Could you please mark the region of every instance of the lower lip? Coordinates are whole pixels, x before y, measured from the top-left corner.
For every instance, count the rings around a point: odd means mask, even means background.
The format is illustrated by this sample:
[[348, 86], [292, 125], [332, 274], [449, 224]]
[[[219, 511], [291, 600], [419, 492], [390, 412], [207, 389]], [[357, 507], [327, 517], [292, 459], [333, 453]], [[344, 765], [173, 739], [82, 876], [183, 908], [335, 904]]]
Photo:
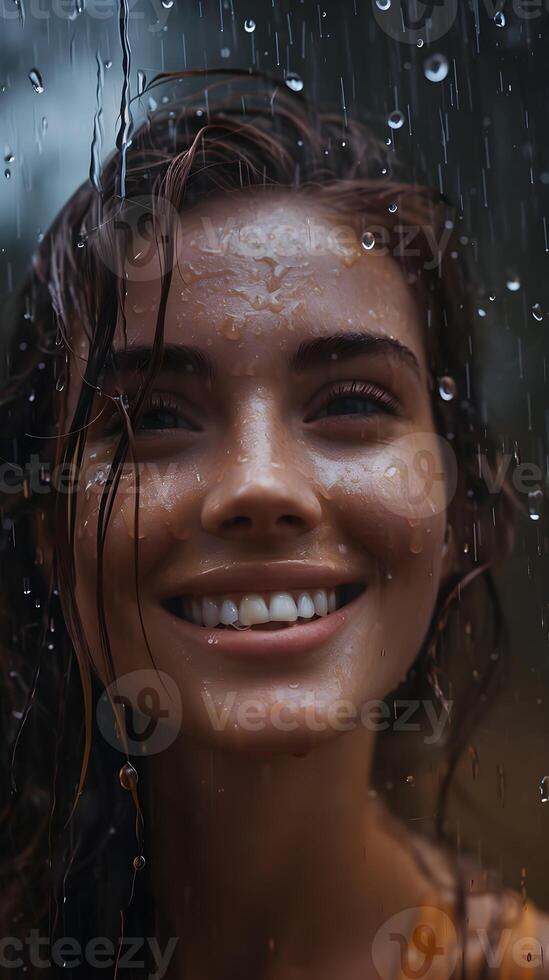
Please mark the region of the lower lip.
[[346, 622], [366, 593], [362, 591], [361, 595], [334, 612], [305, 624], [296, 624], [274, 631], [223, 629], [209, 629], [198, 626], [185, 619], [174, 616], [190, 639], [203, 643], [210, 651], [213, 647], [219, 653], [237, 657], [258, 658], [297, 656], [311, 652], [334, 636]]

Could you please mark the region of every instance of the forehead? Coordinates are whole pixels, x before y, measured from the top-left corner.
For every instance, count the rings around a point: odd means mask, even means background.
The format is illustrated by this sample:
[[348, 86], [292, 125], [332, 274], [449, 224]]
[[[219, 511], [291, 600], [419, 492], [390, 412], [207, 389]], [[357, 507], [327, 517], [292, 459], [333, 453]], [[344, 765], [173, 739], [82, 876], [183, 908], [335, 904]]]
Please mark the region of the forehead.
[[[206, 346], [224, 362], [243, 349], [272, 363], [289, 345], [298, 345], [304, 334], [311, 336], [360, 329], [396, 339], [412, 349], [421, 365], [425, 364], [423, 332], [418, 305], [399, 265], [388, 253], [364, 250], [352, 218], [332, 212], [316, 197], [269, 191], [210, 197], [182, 214], [177, 222], [172, 277], [166, 312], [164, 338], [167, 343]], [[160, 259], [156, 248], [139, 241], [131, 243], [133, 251], [148, 247], [147, 262], [128, 266], [126, 310], [126, 334], [128, 346], [152, 343], [160, 300]], [[122, 322], [116, 330], [115, 347], [125, 345]], [[77, 346], [85, 357], [86, 341], [83, 336]]]

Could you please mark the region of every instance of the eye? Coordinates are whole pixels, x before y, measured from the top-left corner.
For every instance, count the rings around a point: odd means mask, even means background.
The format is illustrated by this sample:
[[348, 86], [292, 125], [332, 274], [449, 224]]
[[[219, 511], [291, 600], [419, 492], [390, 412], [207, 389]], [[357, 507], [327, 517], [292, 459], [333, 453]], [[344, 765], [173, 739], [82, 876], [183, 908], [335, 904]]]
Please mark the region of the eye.
[[145, 431], [154, 431], [170, 429], [184, 429], [188, 431], [199, 431], [199, 427], [185, 414], [182, 406], [176, 399], [172, 399], [163, 395], [152, 395], [135, 429], [136, 432]]
[[398, 411], [398, 404], [394, 398], [381, 388], [368, 382], [354, 381], [339, 383], [330, 389], [324, 399], [322, 406], [311, 416], [304, 421], [311, 421], [319, 419], [352, 416], [364, 417], [383, 413], [396, 415]]

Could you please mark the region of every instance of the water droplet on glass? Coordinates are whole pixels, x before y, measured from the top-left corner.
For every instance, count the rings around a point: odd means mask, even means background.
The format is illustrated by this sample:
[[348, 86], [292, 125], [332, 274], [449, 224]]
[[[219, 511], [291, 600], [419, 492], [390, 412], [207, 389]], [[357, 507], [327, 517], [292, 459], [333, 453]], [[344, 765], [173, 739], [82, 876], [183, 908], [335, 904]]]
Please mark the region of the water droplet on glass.
[[109, 70], [112, 66], [112, 60], [108, 60], [104, 62], [104, 65], [105, 69]]
[[541, 322], [543, 319], [543, 313], [540, 303], [535, 303], [532, 308], [532, 315], [536, 321]]
[[244, 24], [244, 28], [247, 33], [252, 33], [254, 32], [256, 28], [256, 24], [254, 20], [250, 18], [249, 18], [245, 20]]
[[506, 26], [506, 19], [505, 15], [503, 11], [497, 11], [494, 17], [494, 22], [497, 27], [502, 28]]
[[145, 867], [146, 861], [143, 855], [139, 855], [134, 858], [133, 862], [133, 866], [136, 871], [140, 871]]
[[174, 5], [174, 0], [162, 0], [162, 5], [164, 9], [171, 9]]
[[422, 48], [424, 44], [423, 38], [422, 40], [421, 38], [417, 40], [416, 45], [418, 48]]
[[220, 51], [220, 56], [225, 59], [230, 57], [230, 48], [226, 47], [222, 47]]
[[7, 180], [11, 179], [11, 172], [9, 168], [6, 168], [4, 172], [4, 175]]
[[390, 9], [392, 0], [376, 0], [376, 5], [378, 9], [382, 11], [386, 11]]
[[520, 290], [521, 286], [521, 282], [519, 276], [514, 274], [508, 276], [506, 283], [506, 286], [509, 291], [514, 292]]
[[438, 387], [439, 395], [442, 400], [447, 402], [452, 401], [455, 397], [457, 392], [457, 388], [455, 380], [449, 376], [444, 376], [438, 380]]
[[137, 70], [137, 93], [139, 97], [143, 94], [146, 84], [146, 73], [142, 70]]
[[362, 237], [361, 242], [363, 248], [368, 251], [373, 249], [376, 241], [375, 236], [371, 231], [366, 231]]
[[542, 490], [538, 488], [529, 492], [528, 495], [528, 506], [529, 516], [532, 521], [539, 521], [542, 515], [544, 502], [544, 495]]
[[427, 58], [424, 64], [424, 72], [425, 76], [429, 81], [437, 83], [442, 81], [448, 76], [449, 68], [449, 62], [445, 55], [436, 53]]
[[42, 77], [39, 71], [34, 68], [29, 72], [28, 77], [31, 83], [36, 94], [42, 94], [44, 91], [44, 86]]
[[398, 210], [398, 206], [396, 202], [393, 202], [389, 204], [388, 209], [391, 214], [395, 214]]
[[395, 110], [390, 113], [387, 120], [388, 124], [391, 129], [396, 130], [400, 129], [404, 124], [404, 117], [403, 113], [399, 110]]
[[12, 150], [8, 147], [5, 152], [4, 158], [4, 162], [7, 164], [14, 162], [15, 158], [15, 155]]
[[300, 76], [295, 73], [288, 73], [285, 79], [285, 83], [287, 87], [291, 90], [295, 92], [302, 92], [304, 85], [303, 81]]
[[125, 763], [121, 768], [119, 772], [119, 781], [122, 788], [129, 790], [137, 784], [138, 780], [138, 773], [134, 766], [129, 763]]
[[541, 780], [539, 786], [540, 795], [542, 804], [549, 802], [549, 776], [544, 775]]

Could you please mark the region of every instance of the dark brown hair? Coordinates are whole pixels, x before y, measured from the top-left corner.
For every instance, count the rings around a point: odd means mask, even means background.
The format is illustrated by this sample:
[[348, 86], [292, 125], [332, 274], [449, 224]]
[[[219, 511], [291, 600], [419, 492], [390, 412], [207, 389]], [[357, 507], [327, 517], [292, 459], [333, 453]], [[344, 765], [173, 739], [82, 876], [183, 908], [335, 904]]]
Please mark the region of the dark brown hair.
[[[281, 81], [243, 72], [186, 72], [156, 77], [139, 99], [149, 112], [127, 146], [112, 156], [98, 175], [73, 195], [40, 243], [29, 274], [6, 306], [4, 332], [6, 375], [1, 402], [2, 457], [22, 472], [32, 455], [44, 469], [43, 492], [32, 492], [26, 477], [19, 493], [2, 492], [1, 662], [3, 674], [2, 729], [2, 902], [5, 930], [14, 935], [40, 923], [53, 934], [80, 936], [119, 935], [121, 909], [135, 934], [144, 935], [151, 909], [146, 873], [137, 874], [132, 862], [146, 844], [136, 785], [129, 795], [120, 785], [117, 773], [125, 759], [94, 735], [94, 709], [101, 687], [91, 668], [91, 658], [75, 601], [75, 475], [68, 492], [48, 491], [46, 466], [58, 463], [80, 472], [87, 430], [100, 399], [101, 372], [113, 358], [112, 337], [124, 309], [124, 266], [137, 199], [149, 201], [152, 227], [162, 266], [162, 296], [158, 311], [153, 355], [138, 393], [130, 403], [121, 391], [115, 406], [125, 420], [101, 498], [97, 539], [97, 608], [105, 677], [115, 678], [103, 601], [103, 543], [122, 464], [132, 453], [132, 432], [161, 361], [165, 310], [174, 259], [172, 229], [166, 214], [180, 213], [205, 195], [271, 191], [282, 186], [293, 193], [314, 195], [353, 223], [362, 238], [374, 227], [386, 229], [395, 259], [401, 264], [422, 311], [433, 391], [433, 408], [438, 431], [450, 441], [458, 462], [458, 488], [449, 510], [455, 548], [454, 574], [439, 598], [429, 633], [412, 672], [441, 694], [456, 645], [440, 643], [459, 590], [474, 579], [480, 628], [474, 650], [475, 684], [456, 701], [446, 746], [448, 768], [440, 790], [438, 831], [442, 831], [444, 806], [452, 774], [472, 729], [489, 700], [503, 658], [503, 626], [491, 572], [495, 560], [511, 548], [513, 506], [507, 490], [489, 497], [479, 467], [479, 459], [495, 471], [499, 453], [476, 410], [470, 341], [474, 287], [457, 215], [448, 200], [397, 167], [392, 146], [364, 123], [318, 112]], [[81, 378], [71, 373], [68, 356], [75, 322], [86, 332], [90, 351]], [[443, 401], [438, 390], [442, 377], [452, 378], [456, 395]], [[414, 229], [413, 249], [401, 249], [401, 226]], [[67, 397], [75, 385], [80, 390], [72, 418], [67, 415]], [[53, 542], [51, 567], [38, 545], [43, 539]], [[432, 263], [432, 242], [444, 243]], [[135, 534], [136, 581], [140, 554]]]

